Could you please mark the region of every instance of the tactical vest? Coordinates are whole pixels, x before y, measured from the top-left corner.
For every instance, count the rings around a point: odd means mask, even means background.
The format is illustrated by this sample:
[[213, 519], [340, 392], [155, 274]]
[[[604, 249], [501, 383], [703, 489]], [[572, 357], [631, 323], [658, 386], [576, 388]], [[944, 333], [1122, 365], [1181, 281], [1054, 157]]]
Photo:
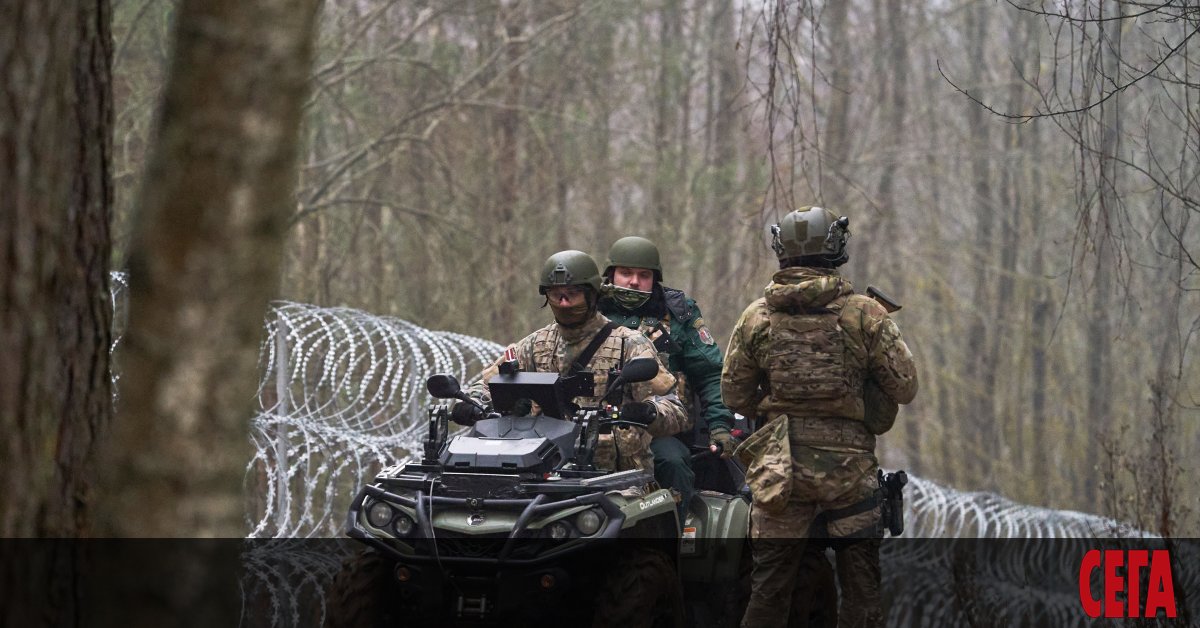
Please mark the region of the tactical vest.
[[[566, 374], [574, 355], [567, 355], [567, 345], [556, 328], [538, 330], [532, 341], [533, 366], [530, 370], [538, 372]], [[624, 357], [624, 336], [615, 331], [603, 342], [587, 365], [594, 373], [595, 391], [603, 392], [606, 388], [609, 370], [620, 366]], [[594, 393], [591, 398], [581, 398], [576, 400], [581, 406], [596, 405], [599, 395]], [[589, 342], [583, 341], [574, 346], [576, 351], [581, 351]]]
[[763, 364], [766, 368], [772, 397], [778, 405], [788, 408], [789, 415], [812, 417], [842, 417], [861, 420], [864, 371], [857, 357], [850, 358], [846, 329], [841, 320], [848, 297], [840, 297], [823, 308], [797, 311], [768, 309], [769, 325]]

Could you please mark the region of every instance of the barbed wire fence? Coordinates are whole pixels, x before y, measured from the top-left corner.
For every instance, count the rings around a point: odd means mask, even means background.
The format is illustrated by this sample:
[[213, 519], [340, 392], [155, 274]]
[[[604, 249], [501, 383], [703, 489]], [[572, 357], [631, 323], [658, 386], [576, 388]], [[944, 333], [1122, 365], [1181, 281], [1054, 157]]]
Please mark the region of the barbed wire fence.
[[[300, 539], [341, 537], [350, 498], [382, 467], [411, 460], [424, 436], [428, 398], [424, 381], [434, 373], [451, 373], [465, 383], [503, 350], [503, 345], [480, 338], [423, 328], [403, 320], [346, 308], [327, 308], [288, 302], [275, 302], [267, 317], [260, 355], [260, 377], [254, 414], [250, 419], [255, 454], [246, 466], [247, 539], [275, 539], [246, 543], [244, 593], [266, 599], [270, 625], [307, 625], [324, 614], [324, 589], [340, 565], [347, 545], [306, 542]], [[1081, 553], [1101, 538], [1152, 539], [1156, 537], [1110, 518], [1085, 513], [1033, 507], [987, 492], [965, 492], [911, 475], [905, 502], [906, 538], [941, 539], [942, 544], [886, 542], [881, 554], [890, 625], [921, 626], [960, 624], [976, 612], [1006, 624], [1083, 625], [1077, 588], [1047, 587], [1038, 582], [1075, 583], [1079, 563], [1064, 560], [1077, 554], [1067, 547], [1075, 540]], [[1043, 543], [1023, 543], [981, 558], [979, 544], [964, 544], [962, 551], [947, 551], [954, 539], [1059, 539], [1050, 554]], [[113, 276], [114, 325], [113, 352], [118, 352], [128, 283], [123, 274]], [[1176, 589], [1199, 590], [1200, 582], [1194, 569], [1180, 574]], [[1194, 546], [1184, 546], [1189, 564], [1200, 564]], [[965, 573], [960, 564], [967, 553], [971, 571]], [[970, 605], [961, 603], [964, 590], [970, 591]], [[114, 391], [119, 383], [119, 369], [114, 369]], [[1031, 569], [1044, 576], [1031, 580]]]
[[387, 465], [407, 460], [422, 439], [429, 399], [424, 382], [433, 373], [451, 373], [464, 382], [504, 350], [499, 344], [459, 334], [427, 330], [397, 318], [375, 316], [347, 308], [324, 308], [281, 301], [272, 305], [260, 356], [261, 374], [257, 397], [258, 409], [252, 420], [252, 437], [256, 452], [247, 469], [247, 495], [252, 498], [250, 538], [287, 538], [341, 535], [347, 503], [362, 482]]

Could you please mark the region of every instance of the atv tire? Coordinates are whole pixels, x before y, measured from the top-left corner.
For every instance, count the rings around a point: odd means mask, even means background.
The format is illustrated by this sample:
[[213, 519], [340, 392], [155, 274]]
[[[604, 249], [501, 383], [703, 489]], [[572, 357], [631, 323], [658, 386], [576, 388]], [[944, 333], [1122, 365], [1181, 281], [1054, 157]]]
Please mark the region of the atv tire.
[[379, 628], [395, 625], [394, 609], [391, 602], [395, 598], [388, 593], [395, 588], [392, 584], [391, 565], [376, 552], [367, 550], [361, 552], [345, 561], [329, 589], [327, 612], [325, 625], [331, 628]]
[[610, 569], [601, 585], [596, 599], [593, 628], [655, 628], [682, 627], [685, 617], [685, 609], [682, 590], [675, 563], [664, 552], [639, 548], [619, 558], [614, 566]]

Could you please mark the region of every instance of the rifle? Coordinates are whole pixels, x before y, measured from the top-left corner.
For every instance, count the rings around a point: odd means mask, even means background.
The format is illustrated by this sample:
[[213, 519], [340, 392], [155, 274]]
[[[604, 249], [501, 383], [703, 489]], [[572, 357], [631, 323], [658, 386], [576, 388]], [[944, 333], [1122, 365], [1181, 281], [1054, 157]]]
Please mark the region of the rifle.
[[889, 297], [877, 288], [873, 286], [868, 286], [866, 294], [881, 304], [889, 314], [899, 311], [903, 306]]

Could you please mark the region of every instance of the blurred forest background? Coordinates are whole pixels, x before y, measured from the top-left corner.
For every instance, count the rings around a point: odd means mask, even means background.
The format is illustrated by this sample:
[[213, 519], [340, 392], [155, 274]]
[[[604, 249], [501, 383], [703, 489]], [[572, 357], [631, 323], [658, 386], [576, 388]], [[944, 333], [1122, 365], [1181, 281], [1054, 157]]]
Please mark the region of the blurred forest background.
[[[344, 305], [501, 342], [511, 342], [550, 319], [533, 285], [539, 264], [553, 251], [578, 247], [602, 260], [610, 242], [630, 233], [650, 237], [663, 251], [666, 283], [695, 297], [723, 348], [738, 314], [763, 288], [775, 267], [763, 228], [797, 205], [823, 204], [851, 217], [851, 260], [844, 273], [861, 289], [874, 284], [906, 305], [896, 317], [920, 364], [921, 392], [882, 443], [881, 461], [966, 490], [990, 490], [1027, 503], [1107, 514], [1164, 534], [1200, 536], [1200, 489], [1194, 480], [1200, 455], [1200, 363], [1195, 359], [1200, 300], [1200, 87], [1200, 9], [1193, 3], [925, 1], [849, 0], [773, 2], [706, 0], [325, 0], [319, 18], [315, 61], [304, 118], [297, 197], [287, 227], [281, 298], [327, 306]], [[126, 267], [137, 199], [171, 48], [173, 1], [112, 0], [115, 196], [112, 268]]]

